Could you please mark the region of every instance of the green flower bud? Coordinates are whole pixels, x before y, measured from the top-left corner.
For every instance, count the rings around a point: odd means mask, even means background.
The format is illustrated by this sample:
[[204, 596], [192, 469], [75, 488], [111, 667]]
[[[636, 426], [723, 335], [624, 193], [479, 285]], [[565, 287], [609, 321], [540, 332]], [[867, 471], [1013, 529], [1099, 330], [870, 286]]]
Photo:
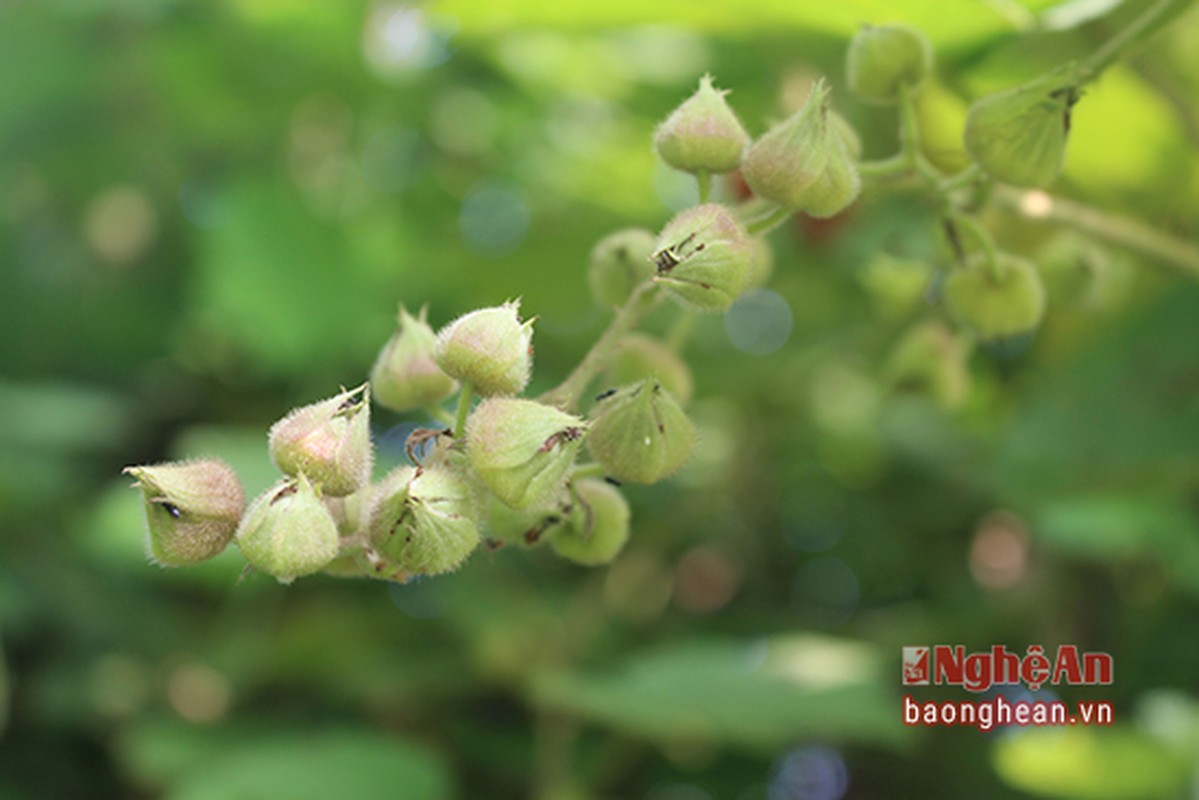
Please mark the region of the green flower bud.
[[851, 159], [856, 162], [861, 158], [863, 147], [860, 136], [856, 130], [846, 118], [831, 108], [829, 112], [830, 125], [834, 131], [841, 139]]
[[669, 165], [683, 171], [694, 173], [702, 172], [725, 173], [736, 169], [751, 139], [725, 100], [727, 92], [715, 89], [710, 75], [701, 77], [698, 90], [674, 111], [659, 127], [655, 135], [654, 144], [659, 155]]
[[563, 523], [552, 528], [549, 540], [555, 553], [561, 557], [583, 565], [592, 566], [610, 563], [620, 553], [628, 539], [630, 531], [630, 512], [627, 502], [617, 489], [603, 481], [587, 479], [579, 481], [574, 488], [575, 500]]
[[471, 468], [497, 498], [512, 508], [527, 509], [551, 500], [564, 486], [587, 429], [587, 422], [557, 409], [528, 400], [492, 397], [480, 404], [471, 414], [466, 427], [466, 448]]
[[545, 531], [553, 525], [561, 521], [561, 514], [556, 505], [535, 509], [513, 509], [502, 502], [489, 491], [485, 490], [475, 498], [484, 510], [483, 517], [483, 526], [486, 536], [494, 543], [531, 546], [539, 543]]
[[650, 278], [654, 271], [651, 259], [656, 243], [655, 235], [646, 229], [630, 228], [615, 232], [601, 239], [591, 251], [588, 269], [588, 281], [593, 296], [598, 304], [605, 307], [622, 305], [637, 286]]
[[868, 102], [883, 104], [895, 103], [899, 98], [901, 85], [916, 88], [931, 71], [933, 55], [931, 45], [923, 33], [917, 29], [906, 25], [890, 24], [879, 26], [863, 26], [852, 38], [847, 51], [846, 74], [849, 88]]
[[434, 350], [434, 357], [439, 367], [450, 376], [472, 384], [476, 392], [484, 396], [519, 394], [529, 382], [532, 360], [532, 320], [522, 323], [519, 314], [519, 300], [499, 306], [469, 312], [447, 325], [439, 332]]
[[861, 146], [846, 131], [848, 123], [834, 115], [830, 107], [830, 90], [822, 80], [814, 85], [808, 98], [798, 112], [773, 127], [750, 147], [744, 159], [742, 174], [755, 195], [787, 208], [799, 209], [818, 217], [831, 216], [849, 205], [860, 191], [860, 179], [850, 150]]
[[967, 364], [969, 345], [940, 322], [927, 321], [919, 324], [907, 332], [899, 341], [889, 359], [887, 373], [891, 385], [900, 390], [914, 390], [926, 393], [946, 408], [956, 408], [966, 399], [970, 378]]
[[280, 471], [295, 478], [302, 473], [326, 496], [344, 496], [352, 493], [368, 483], [373, 461], [369, 422], [369, 387], [365, 384], [355, 389], [345, 391], [331, 398], [295, 410], [273, 425], [268, 436], [271, 457]]
[[221, 553], [232, 538], [245, 508], [244, 492], [236, 474], [225, 462], [215, 459], [205, 459], [144, 466], [127, 467], [122, 471], [134, 477], [143, 494], [148, 530], [147, 549], [150, 559], [163, 566], [182, 566], [200, 563]]
[[1046, 301], [1044, 287], [1037, 270], [1026, 260], [1007, 254], [999, 255], [994, 271], [979, 253], [971, 259], [965, 268], [957, 270], [946, 279], [942, 288], [945, 304], [951, 315], [961, 324], [970, 329], [983, 341], [1005, 340], [1031, 332], [1038, 326], [1045, 312]]
[[398, 328], [379, 354], [371, 372], [370, 383], [375, 402], [386, 408], [400, 412], [421, 408], [437, 403], [453, 394], [457, 387], [455, 381], [438, 368], [433, 356], [436, 335], [426, 321], [426, 310], [422, 309], [418, 317], [414, 318], [401, 306], [398, 319]]
[[727, 309], [741, 292], [754, 258], [752, 242], [744, 229], [724, 207], [718, 204], [706, 204], [684, 210], [668, 222], [659, 236], [653, 259], [657, 269], [655, 280], [666, 288], [685, 305], [701, 311], [722, 311]]
[[640, 383], [627, 386], [601, 397], [592, 410], [593, 423], [588, 439], [588, 449], [611, 476], [620, 480], [651, 485], [677, 472], [691, 456], [696, 442], [695, 428], [675, 399], [656, 380], [648, 379]]
[[659, 340], [641, 333], [632, 333], [621, 340], [605, 374], [605, 380], [608, 385], [618, 386], [640, 381], [647, 378], [656, 378], [682, 406], [690, 401], [693, 391], [693, 383], [690, 370], [686, 363], [675, 351]]
[[1077, 80], [1073, 67], [1064, 67], [1023, 85], [982, 98], [969, 107], [964, 130], [964, 144], [971, 158], [990, 175], [1009, 184], [1026, 187], [1046, 187], [1056, 179], [1062, 168], [1072, 106], [1080, 99]]
[[244, 556], [255, 569], [273, 576], [282, 583], [289, 583], [297, 577], [316, 573], [332, 562], [338, 554], [339, 538], [337, 525], [315, 489], [303, 473], [296, 478], [284, 479], [260, 495], [251, 505], [236, 533], [237, 542]]
[[388, 474], [380, 483], [368, 525], [369, 539], [380, 561], [375, 564], [375, 573], [381, 573], [385, 564], [388, 572], [384, 577], [405, 579], [417, 575], [434, 575], [452, 571], [459, 567], [479, 544], [479, 534], [471, 488], [467, 481], [447, 466], [418, 470], [408, 467], [400, 467]]
[[1095, 311], [1108, 307], [1122, 295], [1126, 276], [1122, 274], [1119, 264], [1112, 259], [1111, 253], [1098, 242], [1075, 231], [1062, 230], [1038, 250], [1037, 262], [1046, 285], [1048, 295], [1054, 306], [1085, 311]]

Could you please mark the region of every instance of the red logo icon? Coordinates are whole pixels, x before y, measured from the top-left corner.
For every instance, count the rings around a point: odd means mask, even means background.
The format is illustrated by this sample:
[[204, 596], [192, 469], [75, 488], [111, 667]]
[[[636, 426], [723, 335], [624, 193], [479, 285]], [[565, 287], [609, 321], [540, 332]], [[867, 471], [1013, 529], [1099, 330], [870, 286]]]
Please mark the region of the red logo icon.
[[926, 646], [910, 647], [904, 646], [902, 650], [902, 679], [903, 685], [930, 685], [930, 648]]

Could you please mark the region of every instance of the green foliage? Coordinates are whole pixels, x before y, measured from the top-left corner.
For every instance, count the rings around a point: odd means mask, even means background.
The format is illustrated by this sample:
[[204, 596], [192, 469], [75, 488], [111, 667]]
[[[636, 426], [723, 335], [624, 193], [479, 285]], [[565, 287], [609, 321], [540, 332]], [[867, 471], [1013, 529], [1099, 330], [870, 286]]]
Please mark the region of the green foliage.
[[[970, 103], [1090, 55], [1156, 3], [946, 2], [571, 4], [453, 0], [419, 7], [345, 3], [48, 0], [5, 4], [0, 19], [0, 403], [0, 797], [619, 797], [776, 798], [789, 757], [811, 746], [834, 748], [856, 797], [1168, 797], [1187, 793], [1196, 767], [1193, 621], [1199, 596], [1195, 239], [1199, 207], [1195, 4], [1176, 0], [1140, 43], [1088, 85], [1073, 110], [1064, 164], [1048, 211], [1022, 193], [959, 178], [969, 161], [960, 134]], [[285, 411], [362, 382], [394, 326], [396, 302], [428, 307], [433, 330], [468, 310], [519, 298], [537, 333], [532, 398], [564, 379], [608, 323], [587, 292], [587, 252], [609, 232], [634, 226], [654, 231], [700, 198], [696, 181], [660, 165], [650, 144], [656, 127], [709, 71], [753, 138], [799, 109], [811, 77], [826, 76], [836, 111], [860, 134], [862, 163], [914, 152], [950, 181], [953, 203], [1007, 250], [1035, 262], [1072, 225], [1121, 272], [1099, 303], [1059, 303], [1048, 274], [1049, 309], [1035, 339], [1020, 353], [953, 346], [953, 381], [895, 379], [892, 356], [906, 333], [929, 321], [948, 330], [936, 287], [957, 258], [942, 233], [943, 199], [921, 175], [863, 176], [863, 200], [826, 222], [799, 217], [770, 232], [770, 282], [720, 317], [680, 318], [673, 303], [637, 308], [645, 334], [690, 364], [697, 451], [676, 477], [655, 486], [621, 486], [632, 519], [627, 545], [609, 566], [586, 569], [530, 544], [560, 506], [492, 523], [505, 534], [451, 575], [403, 584], [314, 576], [288, 589], [251, 574], [235, 551], [178, 571], [147, 565], [139, 494], [117, 475], [125, 465], [209, 456], [229, 462], [252, 498], [277, 480], [264, 432]], [[898, 648], [915, 642], [1024, 646], [1062, 641], [1114, 654], [1117, 682], [1064, 697], [1115, 702], [1116, 727], [982, 736], [969, 730], [912, 731], [899, 723]], [[913, 24], [929, 36], [937, 62], [912, 103], [919, 148], [898, 136], [899, 109], [860, 104], [844, 84], [844, 51], [861, 22]], [[376, 480], [401, 463], [411, 428], [446, 423], [378, 408], [372, 416]], [[574, 397], [585, 419], [595, 392], [647, 376], [614, 371]], [[1024, 554], [1013, 573], [987, 567], [987, 542]], [[745, 188], [735, 179], [710, 181], [711, 200], [737, 206]], [[960, 245], [973, 254], [986, 247], [959, 226]]]

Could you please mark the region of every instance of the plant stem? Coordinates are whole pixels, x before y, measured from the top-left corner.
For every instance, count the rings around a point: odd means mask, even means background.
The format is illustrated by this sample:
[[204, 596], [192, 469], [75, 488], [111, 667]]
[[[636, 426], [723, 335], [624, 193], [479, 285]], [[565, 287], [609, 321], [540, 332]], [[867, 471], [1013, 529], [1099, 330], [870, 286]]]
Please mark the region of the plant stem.
[[668, 347], [677, 353], [681, 353], [690, 337], [697, 316], [696, 312], [680, 307], [676, 319], [667, 333], [665, 342]]
[[999, 202], [1028, 218], [1061, 223], [1115, 244], [1157, 259], [1162, 263], [1192, 278], [1199, 279], [1199, 247], [1183, 240], [1161, 232], [1138, 220], [1124, 216], [1102, 211], [1074, 202], [1052, 197], [1043, 211], [1031, 213], [1023, 209], [1023, 201], [1028, 192], [1006, 187], [998, 187], [995, 197]]
[[602, 477], [605, 473], [605, 467], [597, 462], [582, 464], [575, 465], [572, 472], [572, 478], [577, 479]]
[[997, 281], [1001, 278], [997, 247], [989, 231], [973, 217], [963, 214], [955, 213], [949, 215], [951, 222], [971, 237], [979, 247], [983, 253], [985, 261], [993, 279]]
[[960, 172], [945, 179], [941, 180], [937, 186], [939, 192], [946, 194], [968, 187], [982, 175], [980, 168], [976, 164], [971, 164]]
[[782, 223], [792, 214], [792, 210], [784, 207], [780, 206], [762, 218], [746, 224], [746, 232], [751, 235], [762, 235], [769, 232]]
[[696, 173], [696, 177], [698, 189], [699, 204], [708, 204], [711, 193], [711, 176], [709, 172], [705, 170], [701, 170]]
[[433, 419], [448, 426], [453, 426], [455, 423], [455, 416], [442, 407], [435, 405], [429, 405], [424, 408], [425, 413]]
[[458, 401], [456, 416], [453, 429], [453, 438], [460, 439], [464, 431], [466, 421], [469, 413], [474, 391], [472, 382], [465, 381], [462, 385]]
[[902, 177], [910, 173], [911, 168], [907, 157], [902, 153], [883, 159], [859, 162], [857, 168], [860, 175], [865, 178], [883, 178]]
[[625, 304], [618, 308], [608, 327], [568, 377], [556, 387], [543, 394], [538, 400], [543, 403], [567, 409], [573, 408], [588, 385], [606, 366], [607, 362], [619, 341], [632, 330], [653, 307], [659, 298], [657, 285], [650, 279], [641, 284], [634, 290]]
[[1095, 79], [1109, 66], [1120, 57], [1126, 48], [1142, 39], [1149, 33], [1151, 28], [1170, 7], [1179, 0], [1159, 0], [1079, 64], [1079, 72], [1083, 74], [1083, 82], [1088, 82]]

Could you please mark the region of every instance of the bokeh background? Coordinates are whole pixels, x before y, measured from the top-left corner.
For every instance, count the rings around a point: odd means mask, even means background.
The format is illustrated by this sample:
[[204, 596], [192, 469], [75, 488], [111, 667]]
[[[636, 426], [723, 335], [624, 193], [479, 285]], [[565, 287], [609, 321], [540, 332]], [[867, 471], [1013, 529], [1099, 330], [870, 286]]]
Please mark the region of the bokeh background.
[[[1090, 52], [1148, 3], [1080, 0], [585, 3], [447, 1], [421, 4], [268, 0], [15, 0], [0, 10], [0, 798], [646, 798], [650, 800], [830, 800], [841, 797], [1185, 797], [1195, 790], [1199, 760], [1199, 286], [1169, 263], [1111, 247], [1094, 282], [1051, 281], [1052, 312], [1029, 348], [970, 356], [966, 400], [894, 387], [887, 368], [895, 343], [916, 321], [943, 316], [926, 289], [948, 258], [931, 206], [918, 192], [877, 191], [833, 222], [796, 221], [772, 233], [777, 268], [768, 289], [697, 323], [690, 346], [701, 448], [676, 480], [626, 491], [635, 513], [632, 543], [611, 568], [579, 569], [540, 550], [478, 553], [460, 573], [406, 586], [314, 576], [285, 588], [259, 575], [243, 580], [236, 550], [198, 568], [164, 571], [145, 562], [138, 498], [120, 468], [169, 458], [217, 454], [236, 465], [251, 496], [273, 481], [264, 431], [289, 409], [362, 382], [401, 302], [428, 307], [432, 323], [519, 295], [538, 318], [535, 392], [560, 381], [606, 322], [586, 292], [585, 257], [594, 240], [620, 226], [656, 227], [695, 198], [691, 182], [659, 165], [649, 144], [654, 125], [711, 70], [753, 134], [796, 106], [814, 75], [825, 74], [872, 158], [895, 149], [894, 112], [860, 104], [843, 89], [843, 49], [858, 23], [903, 20], [921, 25], [937, 47], [937, 80], [920, 99], [927, 154], [947, 170], [964, 165], [959, 126], [969, 100]], [[1077, 109], [1061, 195], [1145, 222], [1194, 245], [1199, 208], [1199, 15], [1184, 1], [1152, 43], [1092, 86]], [[1038, 696], [1114, 702], [1116, 727], [1065, 731], [909, 729], [900, 724], [899, 647], [922, 643], [1053, 647], [1066, 643], [1115, 655], [1114, 686], [1043, 689]], [[1063, 227], [998, 209], [987, 217], [1003, 246], [1046, 263]], [[400, 461], [405, 435], [424, 420], [375, 412], [381, 468]], [[672, 312], [662, 309], [647, 328], [665, 331]]]

